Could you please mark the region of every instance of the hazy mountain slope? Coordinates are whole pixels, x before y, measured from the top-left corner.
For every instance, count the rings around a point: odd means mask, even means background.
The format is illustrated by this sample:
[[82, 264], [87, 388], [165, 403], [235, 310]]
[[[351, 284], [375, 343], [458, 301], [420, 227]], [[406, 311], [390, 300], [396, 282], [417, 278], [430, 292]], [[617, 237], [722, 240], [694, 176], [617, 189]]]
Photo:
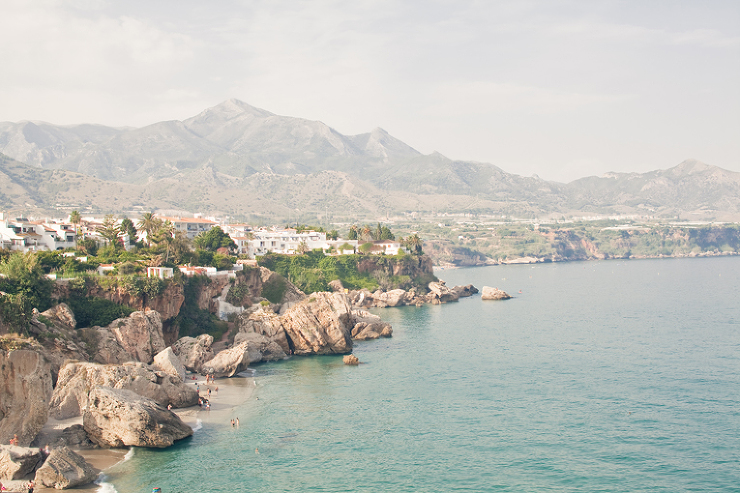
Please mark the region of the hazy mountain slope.
[[731, 213], [740, 213], [740, 174], [705, 164], [695, 160], [687, 160], [672, 168], [644, 173], [610, 173], [601, 177], [588, 177], [571, 182], [563, 188], [568, 197], [567, 207], [578, 210], [599, 210], [621, 206], [663, 213], [697, 212], [702, 211], [709, 213], [719, 211]]

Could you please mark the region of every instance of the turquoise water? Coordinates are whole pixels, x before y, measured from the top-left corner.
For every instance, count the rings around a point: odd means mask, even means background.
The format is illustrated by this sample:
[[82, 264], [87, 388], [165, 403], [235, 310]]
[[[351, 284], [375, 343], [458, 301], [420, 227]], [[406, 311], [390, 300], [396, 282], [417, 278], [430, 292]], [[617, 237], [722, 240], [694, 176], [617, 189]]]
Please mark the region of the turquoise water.
[[256, 396], [238, 409], [240, 428], [207, 423], [191, 438], [166, 451], [136, 450], [132, 459], [113, 470], [110, 478], [119, 493], [150, 492], [153, 485], [163, 487], [163, 493], [200, 491], [443, 492], [451, 491], [552, 492], [637, 492], [740, 491], [740, 258], [592, 262], [447, 270], [438, 273], [449, 285], [467, 283], [500, 287], [516, 297], [504, 302], [482, 302], [479, 296], [440, 306], [408, 307], [376, 311], [394, 325], [394, 338], [356, 343], [355, 353], [365, 365], [345, 367], [339, 357], [305, 357], [256, 367]]

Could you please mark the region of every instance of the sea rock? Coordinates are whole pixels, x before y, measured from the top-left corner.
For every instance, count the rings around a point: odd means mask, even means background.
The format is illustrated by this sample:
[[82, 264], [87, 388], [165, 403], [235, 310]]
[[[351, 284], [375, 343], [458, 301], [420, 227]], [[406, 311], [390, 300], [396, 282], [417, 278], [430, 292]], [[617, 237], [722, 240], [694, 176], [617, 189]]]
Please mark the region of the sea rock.
[[36, 472], [34, 481], [40, 486], [58, 489], [66, 489], [93, 482], [98, 477], [98, 472], [81, 456], [65, 446], [60, 448], [53, 449], [44, 463]]
[[186, 369], [190, 371], [199, 372], [205, 362], [210, 360], [215, 356], [212, 349], [213, 341], [213, 337], [207, 334], [202, 334], [196, 338], [188, 337], [180, 338], [172, 347], [173, 352], [177, 355]]
[[352, 350], [351, 329], [354, 325], [354, 319], [347, 296], [342, 293], [333, 293], [317, 292], [296, 305], [281, 317], [281, 322], [296, 354], [341, 354], [348, 353]]
[[444, 281], [440, 281], [436, 282], [429, 282], [428, 287], [433, 303], [437, 301], [440, 303], [445, 303], [458, 300], [459, 296], [456, 292], [447, 287]]
[[153, 400], [164, 407], [170, 404], [175, 408], [188, 407], [196, 404], [198, 397], [195, 389], [185, 384], [180, 378], [161, 371], [156, 371], [140, 362], [131, 362], [120, 365], [101, 365], [94, 363], [70, 362], [60, 370], [57, 384], [50, 402], [51, 410], [50, 415], [56, 419], [66, 419], [82, 415], [90, 400], [90, 391], [98, 386], [102, 386], [132, 391], [139, 395]]
[[470, 284], [463, 286], [456, 286], [450, 289], [459, 297], [469, 297], [473, 295], [478, 293], [480, 291], [476, 287]]
[[55, 433], [48, 437], [49, 439], [43, 443], [48, 443], [52, 449], [63, 447], [71, 447], [77, 449], [94, 447], [94, 445], [89, 439], [86, 432], [81, 424], [75, 424]]
[[343, 361], [345, 365], [359, 365], [359, 360], [355, 355], [351, 354], [343, 356]]
[[49, 401], [52, 395], [52, 381], [49, 362], [40, 351], [22, 349], [8, 352], [0, 351], [0, 381], [2, 385], [0, 389], [0, 443], [7, 443], [17, 433], [19, 445], [27, 446], [34, 440], [45, 424], [49, 415]]
[[372, 297], [375, 301], [375, 306], [380, 307], [391, 307], [402, 306], [407, 303], [408, 293], [402, 289], [396, 289], [385, 292], [379, 290], [373, 293], [372, 292]]
[[509, 299], [512, 297], [502, 290], [492, 287], [485, 286], [482, 288], [481, 299], [484, 300], [502, 300]]
[[250, 345], [250, 341], [246, 341], [220, 352], [212, 359], [204, 364], [202, 368], [202, 372], [212, 374], [217, 377], [230, 377], [246, 369], [250, 362], [261, 362], [262, 356], [256, 345]]
[[43, 461], [43, 457], [38, 449], [11, 445], [0, 445], [0, 480], [16, 480], [21, 479], [35, 470], [36, 467]]
[[[281, 360], [286, 358], [287, 354], [280, 345], [264, 336], [256, 333], [239, 333], [235, 338], [233, 346], [246, 342], [250, 342], [250, 347], [255, 348], [260, 352], [260, 361], [264, 362]], [[258, 360], [252, 359], [251, 363], [259, 362]]]
[[353, 314], [355, 318], [355, 324], [352, 330], [351, 335], [354, 340], [365, 340], [376, 339], [380, 337], [392, 337], [392, 328], [390, 324], [384, 321], [378, 316], [370, 313], [364, 310], [353, 310]]
[[175, 441], [192, 435], [193, 430], [180, 420], [178, 416], [149, 399], [128, 390], [113, 389], [108, 387], [95, 387], [90, 393], [89, 404], [83, 414], [83, 426], [90, 439], [99, 446], [108, 448], [132, 446], [162, 448], [172, 445]]
[[152, 365], [154, 368], [177, 378], [181, 381], [185, 381], [185, 368], [180, 360], [170, 347], [169, 347], [155, 355]]

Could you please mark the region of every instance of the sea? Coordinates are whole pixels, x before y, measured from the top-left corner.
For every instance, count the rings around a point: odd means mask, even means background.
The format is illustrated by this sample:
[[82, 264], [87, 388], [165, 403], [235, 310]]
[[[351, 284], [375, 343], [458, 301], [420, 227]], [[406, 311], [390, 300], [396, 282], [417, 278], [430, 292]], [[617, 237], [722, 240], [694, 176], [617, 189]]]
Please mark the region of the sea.
[[227, 423], [206, 423], [191, 437], [164, 451], [135, 449], [130, 459], [110, 469], [99, 491], [147, 492], [159, 486], [163, 493], [212, 492], [740, 492], [740, 257], [599, 261], [481, 267], [436, 271], [450, 286], [459, 284], [498, 287], [513, 296], [509, 301], [482, 301], [479, 294], [450, 304], [374, 310], [393, 325], [393, 338], [355, 343], [354, 353], [363, 364], [345, 367], [340, 356], [297, 357], [281, 362], [255, 365], [244, 384], [255, 386], [253, 396], [235, 410], [241, 425], [234, 429]]

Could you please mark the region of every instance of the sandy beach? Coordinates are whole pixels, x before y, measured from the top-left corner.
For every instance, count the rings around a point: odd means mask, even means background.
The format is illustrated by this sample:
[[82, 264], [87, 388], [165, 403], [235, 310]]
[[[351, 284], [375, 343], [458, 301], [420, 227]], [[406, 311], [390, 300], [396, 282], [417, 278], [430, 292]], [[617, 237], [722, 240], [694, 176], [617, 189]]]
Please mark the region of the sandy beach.
[[[237, 377], [217, 379], [206, 386], [204, 377], [200, 375], [188, 375], [186, 382], [190, 385], [198, 385], [201, 396], [208, 398], [211, 405], [209, 410], [196, 406], [173, 410], [184, 422], [197, 431], [203, 423], [221, 423], [225, 426], [230, 426], [230, 420], [235, 417], [234, 410], [252, 396], [255, 386], [254, 379]], [[96, 449], [74, 449], [81, 455], [97, 470], [103, 472], [110, 469], [124, 460], [130, 449]], [[64, 428], [77, 424], [82, 424], [82, 417], [78, 417], [65, 420], [49, 419], [39, 436], [39, 443], [53, 442], [53, 438]], [[21, 481], [8, 481], [2, 482], [9, 491], [26, 491], [24, 487], [28, 480]], [[96, 492], [101, 488], [95, 483], [72, 489], [76, 491]], [[35, 491], [42, 492], [51, 492], [56, 490], [48, 488], [37, 487]], [[207, 390], [211, 390], [210, 399]]]

